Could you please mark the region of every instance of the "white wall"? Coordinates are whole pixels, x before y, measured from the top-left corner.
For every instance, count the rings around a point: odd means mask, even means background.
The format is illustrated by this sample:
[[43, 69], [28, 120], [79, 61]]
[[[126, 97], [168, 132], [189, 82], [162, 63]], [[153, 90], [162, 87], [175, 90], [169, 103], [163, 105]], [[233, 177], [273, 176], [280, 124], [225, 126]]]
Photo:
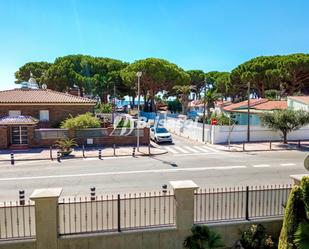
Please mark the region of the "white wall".
[[[228, 143], [229, 132], [230, 134], [230, 142], [242, 142], [247, 141], [247, 125], [223, 126], [217, 126], [205, 125], [205, 142], [215, 144], [224, 143]], [[202, 135], [203, 129], [202, 123], [194, 122], [191, 120], [183, 120], [175, 118], [169, 118], [169, 117], [165, 119], [164, 126], [171, 132], [184, 137], [202, 142]], [[250, 125], [250, 141], [275, 141], [282, 140], [281, 134], [280, 132], [276, 132], [268, 128], [260, 126], [256, 126]], [[298, 130], [288, 134], [288, 140], [309, 140], [309, 125]]]
[[[187, 120], [185, 121], [180, 119], [172, 118], [167, 118], [164, 125], [169, 131], [176, 134], [180, 136], [186, 137], [191, 139], [194, 140], [202, 142], [202, 139], [203, 127], [202, 123], [194, 122], [191, 120]], [[210, 143], [211, 139], [210, 135], [211, 133], [211, 126], [209, 125], [205, 125], [205, 141]]]
[[[280, 132], [276, 132], [268, 128], [260, 126], [250, 126], [250, 141], [263, 141], [278, 140], [282, 140], [281, 134]], [[213, 126], [212, 133], [212, 144], [224, 143], [228, 142], [229, 131], [230, 127], [228, 126]], [[233, 129], [230, 134], [230, 142], [242, 142], [247, 140], [247, 125], [235, 125]], [[309, 125], [298, 130], [288, 134], [288, 140], [309, 140]]]

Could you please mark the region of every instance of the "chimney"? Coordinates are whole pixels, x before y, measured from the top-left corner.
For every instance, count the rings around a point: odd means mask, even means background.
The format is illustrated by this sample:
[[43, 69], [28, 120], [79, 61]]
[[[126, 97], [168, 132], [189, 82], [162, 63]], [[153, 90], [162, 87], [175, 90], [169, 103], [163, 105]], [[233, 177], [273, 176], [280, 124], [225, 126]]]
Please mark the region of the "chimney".
[[70, 88], [68, 91], [68, 95], [69, 94], [76, 96], [80, 96], [80, 91], [78, 87], [72, 87], [74, 88]]

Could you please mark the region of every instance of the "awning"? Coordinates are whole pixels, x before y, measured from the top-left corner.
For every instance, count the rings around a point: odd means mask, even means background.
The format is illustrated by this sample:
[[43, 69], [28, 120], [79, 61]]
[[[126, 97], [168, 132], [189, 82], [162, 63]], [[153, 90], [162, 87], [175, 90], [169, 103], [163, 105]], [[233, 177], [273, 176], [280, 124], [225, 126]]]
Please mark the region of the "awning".
[[0, 125], [34, 125], [38, 123], [39, 121], [36, 119], [30, 116], [13, 116], [15, 117], [9, 116], [5, 116], [0, 118]]

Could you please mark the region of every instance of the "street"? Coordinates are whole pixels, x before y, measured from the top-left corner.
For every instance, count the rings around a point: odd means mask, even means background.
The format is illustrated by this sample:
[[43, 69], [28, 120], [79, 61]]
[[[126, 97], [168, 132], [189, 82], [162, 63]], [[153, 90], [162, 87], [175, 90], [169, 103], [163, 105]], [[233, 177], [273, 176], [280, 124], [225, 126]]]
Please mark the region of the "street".
[[306, 174], [303, 163], [306, 153], [301, 151], [290, 151], [242, 152], [225, 152], [217, 150], [210, 146], [173, 135], [174, 144], [170, 145], [166, 144], [158, 146], [165, 149], [169, 152], [163, 155], [150, 157], [113, 157], [100, 160], [95, 158], [89, 159], [77, 159], [63, 160], [60, 164], [56, 161], [32, 161], [18, 162], [15, 166], [11, 166], [7, 163], [0, 164], [0, 201], [18, 200], [18, 190], [25, 190], [27, 199], [35, 188], [42, 188], [63, 187], [63, 197], [90, 196], [90, 187], [96, 187], [96, 195], [103, 195], [107, 194], [157, 192], [162, 190], [161, 186], [166, 183], [170, 191], [169, 180], [193, 180], [202, 188], [219, 188], [239, 186], [249, 186], [291, 184], [292, 182], [289, 176], [293, 174]]

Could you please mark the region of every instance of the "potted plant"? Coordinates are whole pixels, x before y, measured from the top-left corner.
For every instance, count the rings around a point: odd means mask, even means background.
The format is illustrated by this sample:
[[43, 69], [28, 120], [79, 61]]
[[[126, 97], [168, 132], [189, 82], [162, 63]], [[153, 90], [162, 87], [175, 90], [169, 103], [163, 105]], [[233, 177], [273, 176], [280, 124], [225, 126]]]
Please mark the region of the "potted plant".
[[71, 149], [74, 147], [78, 146], [75, 140], [73, 139], [68, 138], [64, 138], [56, 141], [56, 145], [58, 148], [62, 156], [67, 156], [71, 154], [73, 150]]

